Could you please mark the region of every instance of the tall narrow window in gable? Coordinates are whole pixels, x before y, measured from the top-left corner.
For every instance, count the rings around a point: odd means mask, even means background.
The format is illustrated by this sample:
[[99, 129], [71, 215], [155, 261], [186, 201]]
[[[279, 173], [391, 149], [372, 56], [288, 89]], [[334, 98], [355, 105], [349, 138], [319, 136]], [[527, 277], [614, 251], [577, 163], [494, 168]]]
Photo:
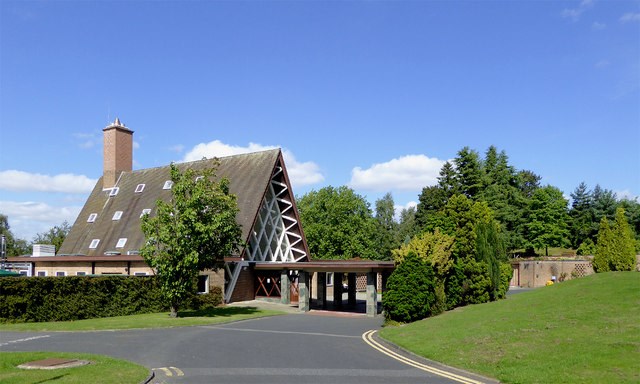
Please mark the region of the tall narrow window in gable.
[[97, 217], [97, 213], [91, 213], [86, 221], [91, 223], [95, 222], [95, 221]]
[[165, 181], [165, 182], [163, 186], [163, 189], [166, 190], [171, 189], [173, 185], [173, 181], [169, 180]]
[[97, 248], [100, 241], [100, 239], [93, 239], [90, 244], [89, 247], [91, 249], [95, 249]]
[[138, 184], [134, 192], [136, 193], [140, 193], [144, 190], [145, 184]]
[[123, 211], [116, 211], [113, 216], [112, 220], [120, 220], [121, 216], [122, 218]]

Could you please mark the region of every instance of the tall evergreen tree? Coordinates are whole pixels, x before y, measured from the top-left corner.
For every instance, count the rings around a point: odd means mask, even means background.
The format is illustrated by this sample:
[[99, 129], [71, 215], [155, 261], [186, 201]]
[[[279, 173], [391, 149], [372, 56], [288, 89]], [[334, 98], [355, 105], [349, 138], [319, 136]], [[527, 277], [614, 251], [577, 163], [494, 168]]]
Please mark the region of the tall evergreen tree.
[[482, 190], [483, 184], [483, 175], [482, 166], [477, 152], [467, 147], [462, 148], [459, 152], [454, 160], [460, 191], [458, 191], [473, 200], [477, 199], [480, 191]]
[[593, 230], [594, 214], [593, 197], [587, 186], [584, 182], [581, 182], [571, 195], [572, 201], [571, 208], [569, 214], [571, 219], [570, 222], [570, 236], [571, 244], [574, 248], [578, 248], [586, 239], [595, 240], [595, 233]]

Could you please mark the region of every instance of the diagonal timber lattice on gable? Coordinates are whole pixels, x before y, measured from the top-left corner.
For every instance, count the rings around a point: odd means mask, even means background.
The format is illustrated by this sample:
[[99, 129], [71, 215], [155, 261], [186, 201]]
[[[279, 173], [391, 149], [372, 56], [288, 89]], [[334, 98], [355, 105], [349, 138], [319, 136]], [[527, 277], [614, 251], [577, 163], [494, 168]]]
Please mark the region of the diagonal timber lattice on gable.
[[277, 166], [274, 171], [266, 194], [264, 198], [249, 241], [247, 256], [248, 261], [263, 262], [294, 262], [306, 259], [307, 255], [304, 249], [302, 237], [299, 233], [299, 224], [295, 216], [289, 188], [285, 182], [281, 181], [283, 172], [282, 167]]

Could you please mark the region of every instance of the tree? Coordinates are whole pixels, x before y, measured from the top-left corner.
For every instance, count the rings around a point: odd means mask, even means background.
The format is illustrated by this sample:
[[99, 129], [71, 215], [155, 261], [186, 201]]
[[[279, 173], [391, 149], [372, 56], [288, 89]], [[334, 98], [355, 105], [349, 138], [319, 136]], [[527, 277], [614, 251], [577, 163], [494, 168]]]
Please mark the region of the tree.
[[23, 239], [19, 239], [15, 237], [10, 228], [8, 216], [0, 213], [0, 235], [5, 236], [6, 251], [6, 255], [10, 257], [13, 256], [19, 256], [23, 255], [30, 254], [30, 250], [27, 241]]
[[458, 152], [457, 156], [454, 160], [455, 167], [460, 190], [459, 191], [467, 197], [473, 200], [477, 199], [479, 193], [482, 189], [483, 185], [483, 172], [478, 153], [472, 150], [467, 147], [465, 147]]
[[594, 210], [592, 194], [585, 183], [581, 182], [571, 195], [572, 201], [571, 208], [569, 212], [570, 218], [570, 238], [572, 246], [575, 248], [579, 247], [586, 239], [593, 240], [595, 233], [593, 230], [594, 214]]
[[426, 318], [432, 314], [432, 308], [436, 301], [435, 290], [434, 273], [429, 263], [424, 261], [414, 253], [410, 252], [397, 266], [388, 279], [385, 293], [382, 304], [386, 319], [403, 322], [410, 322]]
[[397, 241], [398, 223], [394, 220], [395, 210], [395, 205], [391, 193], [386, 193], [383, 197], [375, 202], [376, 210], [375, 218], [377, 223], [378, 231], [378, 248], [382, 259], [387, 260], [391, 260], [391, 250], [395, 248], [400, 244]]
[[412, 206], [407, 208], [402, 209], [400, 213], [400, 221], [398, 226], [397, 239], [397, 244], [404, 244], [411, 240], [411, 238], [415, 235], [416, 225], [415, 223], [416, 219], [416, 206]]
[[225, 177], [215, 182], [217, 166], [200, 171], [189, 169], [181, 172], [176, 165], [171, 164], [172, 198], [167, 202], [160, 200], [156, 202], [155, 216], [144, 215], [142, 222], [142, 229], [147, 241], [140, 251], [145, 260], [155, 271], [158, 276], [162, 294], [169, 303], [172, 317], [176, 317], [181, 303], [194, 292], [194, 284], [200, 271], [207, 269], [217, 269], [222, 265], [224, 258], [237, 252], [241, 239], [241, 229], [236, 220], [238, 209], [235, 195], [229, 193], [229, 181]]
[[561, 191], [557, 188], [549, 185], [536, 190], [533, 195], [526, 213], [526, 222], [525, 226], [526, 232], [525, 237], [530, 247], [537, 248], [544, 248], [548, 257], [548, 247], [564, 246], [568, 244], [567, 238], [569, 234], [567, 227], [568, 216], [567, 209], [567, 201], [563, 196]]
[[71, 228], [70, 224], [65, 220], [61, 225], [52, 227], [49, 231], [45, 232], [39, 233], [34, 237], [33, 242], [35, 244], [49, 244], [55, 246], [56, 251], [60, 249], [61, 246], [69, 232]]
[[593, 227], [593, 234], [598, 233], [599, 224], [604, 216], [610, 221], [613, 221], [617, 205], [617, 198], [615, 193], [610, 190], [601, 188], [601, 187], [598, 183], [594, 188], [592, 194], [594, 218], [592, 223]]
[[592, 264], [596, 272], [621, 271], [630, 271], [634, 269], [636, 263], [633, 233], [626, 220], [624, 209], [617, 208], [614, 223], [611, 227], [606, 217], [602, 218], [598, 235], [598, 240], [595, 255]]
[[365, 198], [357, 194], [351, 189], [345, 186], [337, 188], [329, 186], [316, 191], [312, 191], [297, 200], [300, 217], [311, 253], [314, 258], [325, 259], [348, 259], [356, 257], [367, 259], [379, 259], [383, 257], [377, 246], [376, 220], [373, 215], [369, 205]]

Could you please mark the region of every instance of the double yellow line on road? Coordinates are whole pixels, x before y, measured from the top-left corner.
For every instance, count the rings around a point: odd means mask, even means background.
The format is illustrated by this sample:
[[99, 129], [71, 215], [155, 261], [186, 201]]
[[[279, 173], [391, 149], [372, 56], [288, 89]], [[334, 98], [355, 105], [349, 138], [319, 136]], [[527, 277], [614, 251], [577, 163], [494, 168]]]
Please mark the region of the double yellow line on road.
[[387, 348], [375, 340], [374, 340], [373, 335], [378, 331], [372, 330], [366, 332], [362, 335], [362, 339], [373, 348], [390, 357], [396, 360], [419, 369], [430, 373], [456, 381], [465, 384], [483, 384], [482, 382], [433, 367], [413, 360], [399, 354]]

